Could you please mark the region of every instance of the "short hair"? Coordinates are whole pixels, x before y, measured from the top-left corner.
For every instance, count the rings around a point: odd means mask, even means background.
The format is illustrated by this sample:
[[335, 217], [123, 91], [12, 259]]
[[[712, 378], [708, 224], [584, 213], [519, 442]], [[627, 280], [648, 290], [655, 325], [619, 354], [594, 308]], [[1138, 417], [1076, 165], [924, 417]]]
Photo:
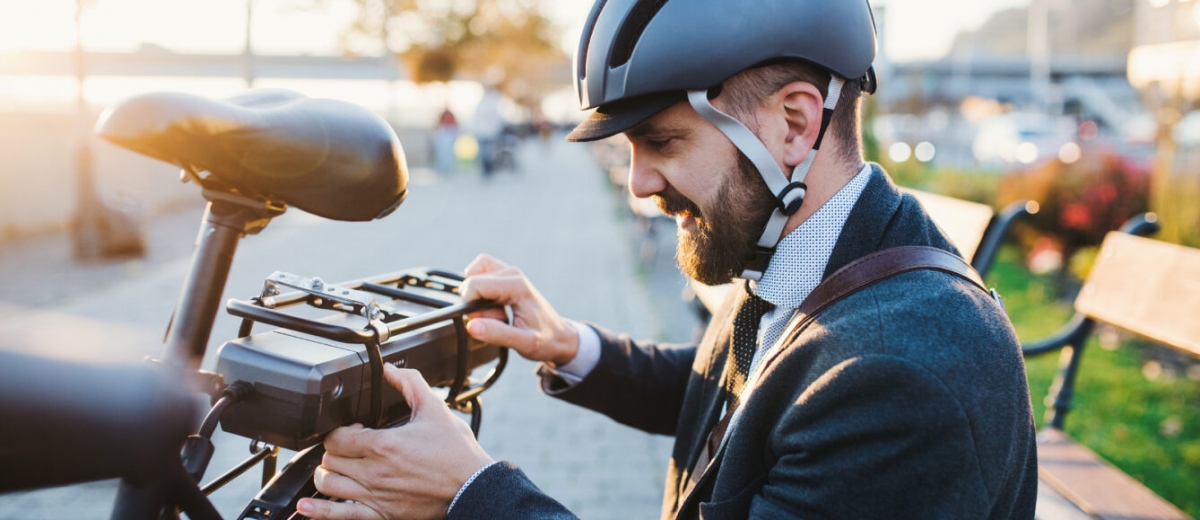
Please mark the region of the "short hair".
[[[728, 96], [726, 103], [730, 113], [744, 121], [752, 115], [765, 99], [792, 82], [801, 81], [814, 85], [824, 97], [828, 95], [830, 73], [825, 69], [804, 61], [788, 59], [773, 62], [744, 71], [723, 83], [722, 96]], [[846, 80], [825, 138], [837, 140], [841, 153], [840, 159], [856, 164], [862, 160], [862, 144], [859, 118], [860, 112], [861, 83], [856, 79]]]

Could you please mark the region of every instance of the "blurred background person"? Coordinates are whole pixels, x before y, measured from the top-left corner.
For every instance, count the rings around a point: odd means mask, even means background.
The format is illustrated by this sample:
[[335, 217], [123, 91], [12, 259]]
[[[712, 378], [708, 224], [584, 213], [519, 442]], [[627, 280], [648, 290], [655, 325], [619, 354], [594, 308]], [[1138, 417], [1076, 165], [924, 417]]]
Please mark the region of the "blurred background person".
[[471, 131], [479, 145], [479, 156], [481, 160], [482, 171], [485, 178], [490, 176], [497, 169], [500, 141], [505, 125], [504, 119], [500, 112], [500, 104], [503, 96], [498, 87], [503, 73], [497, 69], [488, 69], [484, 83], [484, 91], [477, 106], [471, 125]]
[[456, 157], [454, 150], [455, 143], [459, 136], [459, 131], [457, 120], [454, 115], [449, 109], [445, 109], [442, 113], [433, 133], [433, 150], [437, 171], [441, 173], [452, 173]]

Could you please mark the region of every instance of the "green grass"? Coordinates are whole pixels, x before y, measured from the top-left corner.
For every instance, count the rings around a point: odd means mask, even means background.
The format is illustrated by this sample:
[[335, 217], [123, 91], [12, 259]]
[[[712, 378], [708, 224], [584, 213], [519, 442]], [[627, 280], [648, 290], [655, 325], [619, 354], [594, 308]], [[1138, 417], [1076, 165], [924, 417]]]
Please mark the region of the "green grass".
[[[1200, 517], [1200, 381], [1189, 379], [1185, 373], [1160, 375], [1151, 381], [1142, 370], [1150, 359], [1177, 357], [1163, 354], [1162, 347], [1124, 337], [1112, 350], [1103, 348], [1094, 336], [1083, 349], [1073, 410], [1066, 416], [1066, 430], [1070, 435], [1194, 517]], [[1057, 300], [1052, 293], [1052, 279], [1031, 276], [1022, 265], [1015, 250], [1011, 248], [1004, 250], [987, 279], [1004, 297], [1007, 309], [1021, 339], [1028, 340], [1043, 337], [1057, 330], [1073, 314], [1070, 303]], [[1041, 429], [1045, 410], [1044, 400], [1057, 370], [1058, 353], [1026, 360], [1035, 416]]]

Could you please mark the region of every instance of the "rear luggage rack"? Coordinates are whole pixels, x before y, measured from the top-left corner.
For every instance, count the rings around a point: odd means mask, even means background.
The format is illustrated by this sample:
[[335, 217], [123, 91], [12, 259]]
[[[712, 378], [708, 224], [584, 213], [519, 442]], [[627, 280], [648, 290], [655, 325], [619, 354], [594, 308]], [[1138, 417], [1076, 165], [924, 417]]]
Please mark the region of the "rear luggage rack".
[[[219, 351], [217, 369], [227, 382], [247, 381], [257, 389], [254, 397], [229, 409], [220, 421], [226, 431], [295, 450], [317, 443], [331, 429], [357, 422], [370, 427], [383, 427], [408, 417], [408, 407], [402, 395], [383, 381], [383, 363], [420, 370], [431, 386], [449, 386], [446, 402], [455, 409], [471, 412], [473, 429], [478, 430], [480, 408], [477, 396], [493, 384], [507, 365], [507, 349], [483, 344], [466, 334], [465, 316], [497, 305], [486, 301], [463, 302], [459, 293], [464, 279], [459, 275], [435, 269], [414, 268], [382, 276], [335, 284], [278, 271], [266, 279], [260, 296], [247, 300], [230, 299], [225, 306], [230, 314], [242, 318], [238, 339], [226, 343]], [[482, 383], [472, 387], [468, 378], [472, 369], [496, 361]], [[279, 328], [253, 335], [256, 322]]]

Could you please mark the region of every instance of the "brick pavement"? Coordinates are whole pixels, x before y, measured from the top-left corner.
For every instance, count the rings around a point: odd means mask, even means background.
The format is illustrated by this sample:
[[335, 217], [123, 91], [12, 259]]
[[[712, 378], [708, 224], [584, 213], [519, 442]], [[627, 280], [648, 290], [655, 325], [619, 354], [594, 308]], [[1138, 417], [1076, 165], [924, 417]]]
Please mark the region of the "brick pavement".
[[[225, 297], [246, 297], [258, 291], [262, 278], [277, 269], [332, 280], [357, 278], [417, 265], [460, 269], [482, 251], [520, 266], [564, 316], [592, 321], [641, 337], [678, 340], [689, 337], [691, 324], [668, 330], [666, 324], [688, 323], [682, 306], [664, 311], [660, 302], [673, 300], [679, 275], [667, 267], [663, 273], [636, 273], [631, 230], [620, 197], [612, 196], [585, 146], [554, 142], [546, 148], [537, 143], [521, 151], [519, 173], [503, 173], [486, 182], [470, 172], [444, 176], [416, 170], [409, 200], [390, 218], [375, 223], [335, 223], [294, 211], [272, 223], [264, 233], [242, 241]], [[159, 353], [162, 332], [177, 294], [200, 212], [191, 211], [153, 223], [150, 259], [79, 266], [63, 260], [65, 239], [51, 237], [7, 245], [0, 253], [0, 336], [8, 344], [65, 357], [131, 361]], [[517, 359], [494, 389], [485, 394], [481, 442], [492, 456], [517, 462], [537, 484], [586, 519], [657, 518], [671, 440], [625, 428], [604, 417], [546, 397], [537, 390], [532, 363]], [[116, 485], [111, 481], [0, 496], [0, 519], [106, 518]], [[255, 475], [243, 478], [212, 496], [224, 516], [234, 517], [256, 488]], [[208, 471], [210, 478], [244, 457], [246, 440], [219, 433], [217, 454]], [[233, 336], [237, 322], [223, 315], [215, 325], [208, 364], [221, 340]], [[676, 277], [665, 294], [652, 294], [646, 275]], [[30, 291], [45, 291], [34, 305], [24, 304]]]

